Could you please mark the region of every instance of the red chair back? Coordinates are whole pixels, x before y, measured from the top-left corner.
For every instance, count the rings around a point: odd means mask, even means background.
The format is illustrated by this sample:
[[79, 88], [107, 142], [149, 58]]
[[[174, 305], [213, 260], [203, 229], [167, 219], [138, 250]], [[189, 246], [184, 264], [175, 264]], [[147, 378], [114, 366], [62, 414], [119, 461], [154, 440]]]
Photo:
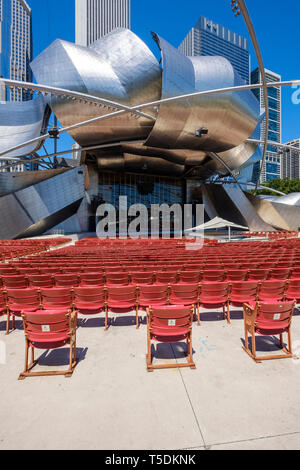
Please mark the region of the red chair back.
[[128, 286], [130, 282], [130, 278], [128, 273], [122, 272], [118, 272], [120, 273], [106, 273], [106, 284], [109, 285], [113, 285]]
[[166, 305], [168, 300], [169, 289], [167, 285], [161, 285], [163, 286], [158, 285], [148, 286], [144, 285], [139, 287], [139, 303], [144, 306], [149, 306], [157, 304], [161, 304]]
[[32, 311], [37, 310], [41, 307], [41, 303], [39, 291], [36, 289], [7, 289], [7, 299], [9, 308], [11, 313], [15, 313], [19, 314], [22, 311]]
[[150, 328], [152, 331], [152, 335], [161, 341], [166, 340], [166, 342], [172, 342], [172, 337], [174, 341], [178, 341], [178, 337], [186, 335], [192, 328], [193, 314], [191, 309], [174, 306], [165, 306], [167, 307], [153, 308], [149, 309]]
[[164, 271], [162, 272], [157, 272], [155, 276], [156, 278], [156, 282], [158, 283], [167, 284], [176, 283], [178, 275], [177, 272], [170, 272]]
[[43, 274], [45, 275], [32, 275], [28, 276], [29, 285], [33, 287], [40, 288], [49, 288], [53, 287], [54, 283], [54, 280], [51, 275], [47, 275]]
[[73, 304], [73, 297], [70, 289], [66, 288], [54, 288], [52, 289], [41, 289], [42, 306], [46, 309], [54, 310], [68, 309], [72, 308]]
[[23, 275], [19, 275], [15, 276], [7, 276], [3, 277], [3, 283], [6, 289], [26, 289], [28, 285], [28, 282], [25, 276]]
[[289, 300], [296, 300], [298, 304], [299, 301], [300, 303], [300, 279], [290, 279], [288, 282], [285, 294], [285, 298]]
[[51, 349], [51, 346], [56, 346], [59, 340], [59, 347], [63, 343], [67, 343], [69, 339], [70, 327], [70, 314], [64, 310], [60, 311], [55, 311], [48, 310], [44, 311], [23, 313], [23, 318], [25, 334], [30, 342], [37, 347], [42, 347], [42, 349]]
[[227, 280], [232, 281], [246, 281], [248, 273], [248, 271], [246, 270], [228, 270], [227, 275]]
[[199, 283], [200, 281], [200, 271], [181, 271], [180, 274], [180, 283], [188, 283], [186, 284]]
[[74, 288], [74, 300], [75, 308], [84, 309], [84, 308], [89, 309], [93, 307], [99, 308], [104, 306], [106, 298], [106, 290], [102, 287], [103, 288], [95, 287], [80, 287], [78, 288]]
[[134, 307], [137, 301], [137, 290], [136, 286], [119, 286], [117, 287], [107, 287], [107, 302], [109, 306], [111, 302], [112, 303], [121, 305], [120, 306], [121, 309], [123, 303], [127, 308], [127, 304], [132, 304]]
[[199, 288], [198, 284], [176, 284], [171, 286], [170, 302], [174, 305], [179, 305], [192, 306], [197, 304], [199, 296]]
[[275, 301], [280, 301], [284, 300], [284, 296], [287, 283], [285, 282], [287, 281], [265, 281], [260, 284], [258, 291], [258, 297], [259, 301], [268, 301], [266, 300]]
[[103, 274], [95, 273], [88, 273], [90, 274], [84, 273], [80, 273], [80, 285], [81, 287], [104, 286], [105, 282], [105, 279]]
[[279, 269], [275, 268], [277, 269], [272, 269], [271, 274], [271, 279], [285, 280], [285, 281], [289, 279], [291, 273], [291, 269], [285, 269], [287, 268], [282, 269]]
[[201, 276], [201, 282], [223, 282], [225, 279], [225, 271], [223, 270], [218, 270], [210, 271], [204, 270]]
[[57, 274], [54, 276], [55, 284], [58, 287], [77, 287], [79, 284], [79, 279], [77, 274]]
[[275, 334], [279, 332], [286, 331], [289, 327], [291, 323], [294, 311], [295, 304], [291, 302], [284, 302], [282, 303], [262, 304], [258, 305], [257, 309], [257, 316], [256, 320], [257, 324], [256, 329], [264, 333]]
[[251, 269], [249, 272], [248, 279], [251, 280], [263, 281], [268, 279], [269, 275], [269, 270], [267, 269]]
[[138, 285], [144, 284], [149, 285], [153, 285], [154, 276], [153, 273], [143, 272], [133, 272], [129, 275], [131, 276], [132, 283]]

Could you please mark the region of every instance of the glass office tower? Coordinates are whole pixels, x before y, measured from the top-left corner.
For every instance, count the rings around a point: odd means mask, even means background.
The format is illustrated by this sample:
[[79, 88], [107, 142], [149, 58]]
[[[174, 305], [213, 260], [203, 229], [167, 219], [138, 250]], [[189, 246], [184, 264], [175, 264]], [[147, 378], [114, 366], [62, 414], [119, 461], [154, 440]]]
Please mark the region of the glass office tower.
[[189, 33], [179, 47], [179, 49], [184, 55], [191, 56], [222, 56], [229, 60], [246, 84], [249, 84], [250, 76], [250, 66], [249, 43], [247, 39], [233, 32], [205, 17], [201, 16], [196, 25]]
[[[269, 114], [269, 119], [268, 140], [271, 141], [281, 143], [282, 130], [281, 119], [281, 87], [269, 87], [268, 90]], [[261, 183], [267, 182], [273, 179], [280, 178], [281, 170], [281, 158], [277, 147], [268, 146], [263, 170], [261, 176]], [[264, 94], [262, 89], [257, 89], [252, 91], [260, 102], [261, 114], [265, 113], [265, 107]], [[269, 70], [265, 70], [267, 82], [276, 82], [281, 81], [281, 76]], [[251, 73], [251, 84], [262, 83], [261, 75], [258, 68]], [[266, 130], [265, 119], [262, 124], [260, 134], [258, 137], [261, 141], [265, 138]], [[258, 174], [259, 170], [255, 173]], [[259, 166], [262, 163], [258, 163]]]
[[[0, 0], [0, 76], [20, 81], [32, 81], [32, 73], [30, 67], [30, 63], [32, 60], [32, 29], [31, 10], [25, 0]], [[0, 91], [0, 99], [3, 101], [23, 101], [31, 99], [31, 95], [27, 92], [16, 88], [12, 90], [2, 88]]]
[[131, 19], [130, 8], [131, 4], [130, 0], [75, 0], [75, 28], [76, 44], [83, 46], [88, 46], [100, 38], [117, 28], [125, 28], [130, 29], [131, 25]]
[[[300, 156], [299, 152], [291, 150], [285, 149], [282, 154], [281, 161], [281, 179], [300, 179]], [[287, 142], [286, 145], [300, 149], [300, 139], [298, 139]]]

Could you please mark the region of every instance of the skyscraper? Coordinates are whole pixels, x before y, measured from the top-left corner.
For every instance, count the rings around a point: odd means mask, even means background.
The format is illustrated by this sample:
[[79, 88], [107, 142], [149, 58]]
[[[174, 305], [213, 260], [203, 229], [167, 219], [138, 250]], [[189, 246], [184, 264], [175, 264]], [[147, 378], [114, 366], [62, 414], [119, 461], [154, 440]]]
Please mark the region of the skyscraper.
[[[292, 150], [284, 150], [281, 159], [281, 179], [300, 179], [300, 153]], [[300, 149], [300, 139], [296, 139], [287, 143], [286, 145]]]
[[[32, 21], [30, 8], [25, 0], [0, 0], [0, 76], [21, 81], [32, 81], [32, 73], [30, 67], [30, 63], [32, 59]], [[11, 91], [3, 88], [0, 91], [0, 100], [24, 101], [31, 98], [29, 93], [16, 88]]]
[[[281, 87], [269, 87], [268, 90], [269, 114], [269, 119], [268, 140], [271, 141], [281, 143], [282, 128], [281, 121]], [[273, 179], [280, 178], [281, 170], [281, 158], [276, 147], [268, 146], [263, 170], [261, 176], [261, 183], [267, 182]], [[265, 103], [263, 89], [257, 89], [252, 91], [260, 102], [261, 114], [265, 113]], [[281, 76], [269, 70], [265, 70], [267, 82], [274, 82], [281, 81]], [[261, 73], [257, 67], [251, 74], [251, 83], [253, 84], [262, 83]], [[266, 132], [265, 119], [262, 124], [260, 134], [258, 137], [260, 140], [264, 140]]]
[[121, 27], [130, 29], [131, 25], [130, 0], [75, 0], [75, 6], [76, 10], [75, 19], [75, 28], [76, 44], [84, 46], [88, 46], [100, 38], [117, 28]]
[[189, 33], [179, 47], [179, 51], [188, 56], [222, 56], [228, 59], [244, 81], [249, 85], [250, 75], [250, 65], [249, 44], [247, 39], [206, 18], [201, 16], [196, 25]]

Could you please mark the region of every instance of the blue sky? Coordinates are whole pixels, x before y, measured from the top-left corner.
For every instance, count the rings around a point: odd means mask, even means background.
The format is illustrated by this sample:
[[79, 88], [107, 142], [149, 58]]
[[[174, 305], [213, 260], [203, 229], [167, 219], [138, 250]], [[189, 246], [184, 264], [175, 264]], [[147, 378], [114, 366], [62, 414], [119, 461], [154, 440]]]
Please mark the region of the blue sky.
[[[131, 0], [132, 14], [132, 30], [142, 38], [156, 54], [156, 46], [151, 37], [150, 31], [155, 31], [175, 46], [179, 45], [190, 29], [202, 14], [232, 30], [247, 37], [248, 33], [242, 17], [234, 18], [230, 5], [230, 0], [203, 1], [199, 0], [151, 0], [151, 2], [144, 0]], [[291, 0], [283, 3], [276, 0], [247, 0], [247, 4], [260, 44], [266, 68], [281, 74], [283, 80], [300, 79], [300, 65], [299, 56], [300, 32], [299, 24], [300, 12], [300, 0]], [[27, 0], [32, 9], [33, 17], [33, 28], [34, 56], [38, 55], [41, 51], [57, 38], [68, 40], [73, 42], [75, 37], [75, 0]], [[292, 94], [294, 90], [287, 88], [283, 90], [282, 137], [283, 142], [300, 137], [300, 105], [292, 104]], [[60, 147], [69, 148], [72, 142], [70, 138], [63, 138]], [[252, 69], [256, 66], [255, 54], [251, 46]]]

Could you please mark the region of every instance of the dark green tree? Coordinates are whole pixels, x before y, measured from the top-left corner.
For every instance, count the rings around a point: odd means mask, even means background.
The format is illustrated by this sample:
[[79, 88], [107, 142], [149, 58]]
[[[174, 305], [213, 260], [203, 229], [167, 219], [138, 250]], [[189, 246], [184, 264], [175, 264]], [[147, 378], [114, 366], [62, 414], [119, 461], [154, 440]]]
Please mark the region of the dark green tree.
[[[267, 188], [271, 188], [281, 192], [285, 194], [289, 194], [297, 192], [300, 192], [300, 180], [298, 179], [293, 179], [289, 180], [287, 179], [283, 180], [278, 178], [279, 179], [275, 179], [263, 184], [266, 188], [266, 190], [260, 190], [256, 193], [259, 195], [266, 195], [275, 196], [274, 192], [268, 190]], [[252, 194], [255, 191], [251, 191]]]

